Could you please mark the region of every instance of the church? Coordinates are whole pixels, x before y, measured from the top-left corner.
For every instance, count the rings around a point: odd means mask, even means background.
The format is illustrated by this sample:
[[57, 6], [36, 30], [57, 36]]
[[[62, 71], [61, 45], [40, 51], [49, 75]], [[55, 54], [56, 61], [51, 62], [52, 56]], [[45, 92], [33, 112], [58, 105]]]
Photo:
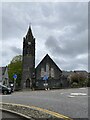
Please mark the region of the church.
[[68, 87], [68, 83], [67, 79], [64, 78], [62, 74], [62, 71], [56, 64], [48, 54], [46, 54], [46, 55], [37, 66], [35, 69], [35, 36], [34, 38], [30, 25], [28, 31], [26, 35], [23, 39], [23, 63], [22, 67], [23, 67], [22, 73], [21, 88], [24, 89], [30, 88], [30, 89], [34, 88], [35, 89], [44, 89], [45, 87], [45, 83], [44, 76], [47, 76], [47, 80], [48, 86], [50, 89], [66, 87]]

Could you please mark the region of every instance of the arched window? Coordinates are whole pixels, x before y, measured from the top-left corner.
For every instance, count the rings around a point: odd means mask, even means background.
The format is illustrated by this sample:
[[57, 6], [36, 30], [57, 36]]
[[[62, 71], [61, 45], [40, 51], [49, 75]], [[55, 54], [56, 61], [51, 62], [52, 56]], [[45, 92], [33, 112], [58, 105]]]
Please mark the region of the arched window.
[[50, 71], [49, 68], [49, 64], [46, 64], [46, 73], [49, 78]]
[[43, 67], [42, 69], [41, 67], [41, 77], [45, 76], [44, 75], [44, 71], [45, 72]]
[[54, 68], [51, 68], [51, 77], [52, 77], [56, 76], [54, 74]]

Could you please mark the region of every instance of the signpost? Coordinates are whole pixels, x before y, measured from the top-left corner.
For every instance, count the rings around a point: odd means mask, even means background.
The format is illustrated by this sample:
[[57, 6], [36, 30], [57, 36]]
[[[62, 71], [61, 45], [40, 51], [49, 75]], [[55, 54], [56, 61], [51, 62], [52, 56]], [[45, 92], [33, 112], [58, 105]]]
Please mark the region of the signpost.
[[46, 75], [44, 75], [43, 80], [45, 81], [44, 86], [45, 86], [45, 90], [47, 90], [48, 85], [47, 80], [48, 80], [48, 76]]
[[43, 80], [46, 80], [44, 81], [48, 80], [48, 76], [46, 75], [44, 75]]
[[15, 89], [15, 88], [17, 76], [16, 74], [13, 75], [14, 81], [14, 91]]

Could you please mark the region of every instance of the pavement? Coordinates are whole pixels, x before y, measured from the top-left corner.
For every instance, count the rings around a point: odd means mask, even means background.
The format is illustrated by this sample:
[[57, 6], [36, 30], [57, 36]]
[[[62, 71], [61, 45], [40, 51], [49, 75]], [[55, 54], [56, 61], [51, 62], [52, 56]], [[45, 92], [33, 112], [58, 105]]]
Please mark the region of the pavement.
[[42, 91], [27, 91], [19, 92], [15, 92], [10, 95], [3, 95], [2, 97], [2, 101], [8, 103], [13, 103], [26, 105], [30, 106], [34, 106], [45, 109], [56, 112], [69, 117], [74, 118], [88, 118], [88, 88], [80, 88], [76, 89], [60, 89], [56, 90]]
[[0, 120], [17, 120], [15, 119], [20, 120], [24, 120], [26, 119], [20, 116], [6, 111], [2, 111], [0, 109], [0, 114], [2, 112], [2, 119]]

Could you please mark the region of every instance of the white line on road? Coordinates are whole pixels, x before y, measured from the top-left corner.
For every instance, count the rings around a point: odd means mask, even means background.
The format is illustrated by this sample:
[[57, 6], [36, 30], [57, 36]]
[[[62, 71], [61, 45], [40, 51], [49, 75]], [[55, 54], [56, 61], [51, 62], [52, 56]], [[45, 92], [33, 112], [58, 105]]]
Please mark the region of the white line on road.
[[69, 98], [74, 98], [75, 96], [68, 95]]
[[86, 96], [88, 94], [84, 93], [72, 93], [69, 95], [76, 96]]

